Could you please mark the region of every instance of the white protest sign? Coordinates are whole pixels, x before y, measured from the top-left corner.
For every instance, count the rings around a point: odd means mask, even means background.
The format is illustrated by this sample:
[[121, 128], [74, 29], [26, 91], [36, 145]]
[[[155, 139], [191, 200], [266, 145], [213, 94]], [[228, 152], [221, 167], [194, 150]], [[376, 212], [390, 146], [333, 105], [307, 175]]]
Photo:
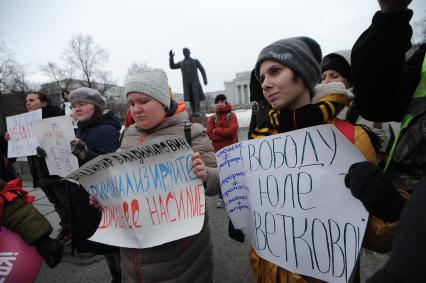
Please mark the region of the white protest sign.
[[40, 147], [46, 151], [46, 162], [50, 175], [57, 175], [63, 177], [78, 169], [79, 167], [77, 158], [71, 153], [70, 141], [75, 137], [71, 118], [68, 115], [39, 120], [34, 122], [33, 125]]
[[65, 104], [64, 105], [65, 115], [70, 117], [72, 121], [73, 128], [77, 129], [78, 127], [78, 121], [74, 115], [72, 109], [71, 103], [67, 101], [63, 103]]
[[8, 158], [36, 155], [36, 147], [38, 146], [38, 142], [34, 132], [33, 123], [34, 121], [42, 119], [42, 109], [37, 110], [13, 116], [6, 117], [7, 130], [10, 136], [10, 139], [8, 143]]
[[232, 221], [235, 227], [242, 230], [251, 241], [252, 246], [259, 256], [290, 271], [320, 279], [329, 282], [347, 282], [358, 256], [369, 215], [359, 200], [354, 199], [344, 184], [344, 177], [351, 164], [365, 160], [359, 152], [333, 125], [321, 125], [259, 139], [251, 140], [229, 146], [216, 153], [220, 175], [223, 198]]
[[77, 181], [103, 206], [102, 219], [97, 231], [90, 239], [97, 242], [123, 247], [134, 248], [146, 248], [159, 245], [199, 233], [203, 227], [205, 212], [205, 200], [203, 182], [195, 176], [192, 170], [192, 151], [183, 136], [164, 136], [128, 150], [100, 156], [89, 162], [65, 178]]

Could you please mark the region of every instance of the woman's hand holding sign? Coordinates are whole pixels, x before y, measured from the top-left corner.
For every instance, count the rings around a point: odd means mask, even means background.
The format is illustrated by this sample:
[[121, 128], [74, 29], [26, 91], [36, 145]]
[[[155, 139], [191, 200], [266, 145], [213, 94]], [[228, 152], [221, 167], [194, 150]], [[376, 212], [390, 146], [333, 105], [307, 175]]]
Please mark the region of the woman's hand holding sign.
[[204, 182], [207, 180], [207, 171], [204, 163], [202, 159], [201, 158], [200, 153], [196, 152], [193, 152], [192, 157], [192, 163], [194, 174]]

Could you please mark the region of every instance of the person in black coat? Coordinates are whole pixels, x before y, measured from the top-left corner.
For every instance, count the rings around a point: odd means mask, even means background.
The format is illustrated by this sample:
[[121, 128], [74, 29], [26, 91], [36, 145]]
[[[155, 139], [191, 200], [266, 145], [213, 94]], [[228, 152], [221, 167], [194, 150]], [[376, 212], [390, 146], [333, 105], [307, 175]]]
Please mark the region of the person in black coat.
[[[60, 218], [60, 222], [61, 230], [57, 238], [64, 243], [69, 243], [70, 229], [70, 223], [68, 209], [67, 210], [68, 200], [64, 189], [65, 183], [60, 181], [60, 177], [56, 175], [50, 175], [48, 169], [45, 159], [46, 152], [38, 146], [37, 151], [37, 155], [27, 156], [28, 161], [31, 174], [33, 178], [33, 188], [40, 187], [48, 199], [53, 205]], [[42, 92], [28, 92], [26, 99], [26, 107], [29, 112], [42, 109], [42, 119], [55, 117], [63, 115], [63, 112], [58, 105], [52, 105], [50, 97], [46, 94]]]
[[[381, 10], [374, 15], [372, 25], [359, 37], [352, 50], [352, 72], [356, 105], [361, 115], [367, 119], [375, 121], [402, 121], [402, 128], [385, 167], [385, 173], [369, 162], [354, 163], [345, 178], [345, 183], [355, 197], [359, 198], [369, 212], [389, 222], [399, 221], [392, 247], [392, 254], [385, 266], [366, 282], [425, 282], [423, 269], [426, 264], [426, 211], [426, 134], [426, 98], [419, 85], [424, 85], [426, 78], [425, 58], [426, 44], [420, 44], [409, 59], [405, 61], [405, 54], [410, 49], [412, 32], [409, 22], [413, 13], [407, 8], [411, 0], [379, 0]], [[398, 191], [402, 190], [411, 195], [407, 202]]]
[[[78, 159], [80, 167], [99, 155], [115, 152], [120, 146], [119, 140], [120, 136], [121, 123], [112, 111], [105, 111], [106, 101], [96, 89], [81, 87], [70, 92], [69, 99], [73, 112], [74, 117], [78, 120], [76, 138], [71, 141], [71, 146], [72, 152]], [[72, 235], [73, 251], [82, 252], [90, 252], [98, 254], [104, 254], [114, 282], [121, 282], [119, 253], [118, 248], [86, 240], [93, 235], [98, 227], [101, 220], [101, 212], [89, 204], [89, 194], [80, 186], [69, 182], [68, 192], [71, 200], [71, 214], [73, 234]]]

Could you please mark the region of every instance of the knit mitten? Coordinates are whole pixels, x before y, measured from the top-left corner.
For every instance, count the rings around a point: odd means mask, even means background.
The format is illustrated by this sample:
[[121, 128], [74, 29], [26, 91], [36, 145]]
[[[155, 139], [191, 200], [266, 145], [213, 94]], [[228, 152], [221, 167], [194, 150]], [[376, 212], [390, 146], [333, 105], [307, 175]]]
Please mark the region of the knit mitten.
[[76, 156], [79, 160], [83, 160], [86, 158], [88, 149], [84, 141], [83, 141], [79, 139], [72, 139], [70, 143], [72, 154]]

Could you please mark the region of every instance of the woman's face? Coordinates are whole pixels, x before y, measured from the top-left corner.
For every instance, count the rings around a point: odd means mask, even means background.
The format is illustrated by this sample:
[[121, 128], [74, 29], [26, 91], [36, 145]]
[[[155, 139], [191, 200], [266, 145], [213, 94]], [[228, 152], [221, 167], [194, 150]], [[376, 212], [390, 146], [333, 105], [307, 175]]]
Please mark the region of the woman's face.
[[85, 122], [91, 119], [95, 111], [95, 106], [92, 104], [84, 102], [75, 102], [71, 105], [74, 117], [80, 122]]
[[40, 109], [47, 106], [47, 102], [42, 102], [40, 99], [38, 94], [34, 93], [31, 93], [27, 95], [26, 100], [26, 107], [29, 112]]
[[300, 78], [295, 79], [293, 70], [277, 62], [271, 60], [267, 60], [260, 65], [260, 80], [265, 98], [271, 105], [275, 109], [281, 110], [285, 109], [292, 110], [296, 109], [310, 103], [309, 91]]
[[350, 88], [351, 86], [350, 82], [338, 72], [334, 70], [327, 70], [322, 73], [322, 83], [339, 82], [340, 82], [344, 84], [346, 89]]
[[130, 107], [130, 111], [133, 119], [137, 125], [139, 127], [143, 129], [149, 129], [153, 128], [162, 122], [166, 115], [166, 112], [164, 107], [161, 103], [154, 99], [142, 93], [132, 92], [127, 95], [127, 100]]

